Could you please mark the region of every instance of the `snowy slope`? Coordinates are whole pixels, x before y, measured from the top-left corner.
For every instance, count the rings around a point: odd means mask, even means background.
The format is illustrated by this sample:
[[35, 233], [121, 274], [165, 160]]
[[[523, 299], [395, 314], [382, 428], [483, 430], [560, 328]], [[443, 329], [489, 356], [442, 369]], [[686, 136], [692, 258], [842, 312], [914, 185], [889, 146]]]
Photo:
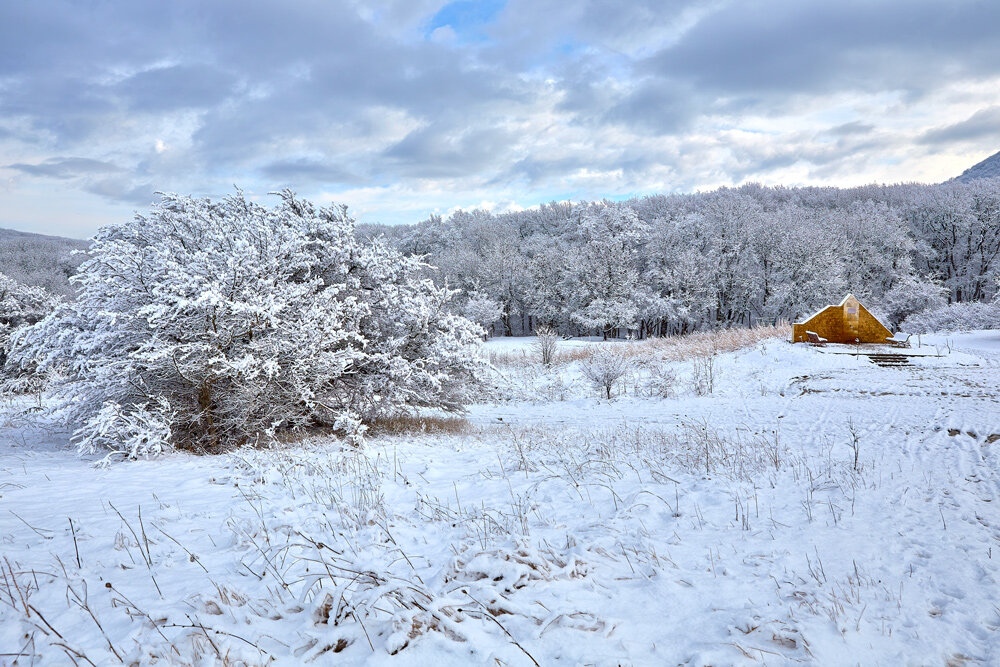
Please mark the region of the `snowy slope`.
[[[235, 662], [293, 664], [691, 664], [998, 664], [1000, 641], [1000, 405], [995, 386], [1000, 367], [991, 334], [980, 331], [903, 369], [878, 368], [863, 358], [775, 340], [717, 358], [715, 393], [697, 397], [683, 389], [688, 362], [677, 362], [678, 392], [667, 400], [628, 393], [611, 401], [595, 399], [577, 383], [566, 399], [474, 405], [469, 434], [378, 438], [359, 452], [322, 438], [297, 448], [211, 458], [179, 455], [98, 469], [75, 457], [64, 432], [15, 416], [26, 404], [9, 405], [0, 448], [0, 640], [0, 664], [31, 653], [39, 664], [128, 662], [174, 664]], [[552, 370], [573, 383], [578, 370], [569, 364]]]
[[42, 287], [53, 293], [66, 296], [71, 295], [73, 291], [68, 281], [68, 271], [80, 264], [81, 258], [71, 256], [73, 252], [87, 248], [89, 244], [82, 240], [51, 236], [0, 228], [0, 272], [25, 284]]
[[1000, 152], [999, 152], [972, 166], [957, 177], [957, 180], [967, 183], [977, 180], [984, 179], [996, 178], [1000, 177]]

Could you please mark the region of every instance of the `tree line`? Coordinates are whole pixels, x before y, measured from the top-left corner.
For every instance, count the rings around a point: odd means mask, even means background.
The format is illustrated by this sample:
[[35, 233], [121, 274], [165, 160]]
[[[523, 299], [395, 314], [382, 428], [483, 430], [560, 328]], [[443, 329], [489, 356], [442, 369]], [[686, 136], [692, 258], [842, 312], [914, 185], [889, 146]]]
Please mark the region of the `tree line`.
[[437, 283], [461, 291], [454, 307], [496, 335], [525, 335], [546, 324], [564, 335], [657, 336], [796, 319], [852, 292], [894, 327], [911, 315], [952, 303], [988, 302], [997, 295], [1000, 272], [1000, 179], [967, 183], [874, 185], [853, 188], [744, 186], [694, 194], [645, 196], [617, 202], [552, 203], [518, 212], [459, 211], [445, 218], [436, 215], [412, 226], [358, 226], [363, 236], [383, 235], [405, 254], [423, 257], [437, 269], [430, 274]]

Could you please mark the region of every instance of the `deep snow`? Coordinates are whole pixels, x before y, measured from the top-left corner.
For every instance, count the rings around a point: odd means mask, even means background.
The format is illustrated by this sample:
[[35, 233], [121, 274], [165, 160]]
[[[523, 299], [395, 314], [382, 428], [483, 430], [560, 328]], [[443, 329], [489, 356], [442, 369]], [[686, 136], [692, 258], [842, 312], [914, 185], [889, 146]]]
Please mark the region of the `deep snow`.
[[[775, 340], [715, 359], [715, 392], [697, 397], [685, 389], [693, 362], [674, 362], [677, 391], [672, 399], [645, 395], [640, 370], [613, 401], [597, 400], [571, 362], [547, 372], [513, 365], [503, 370], [517, 389], [558, 385], [561, 389], [471, 406], [469, 434], [373, 438], [360, 452], [323, 439], [280, 450], [210, 458], [183, 454], [101, 468], [76, 456], [65, 433], [24, 412], [28, 402], [10, 403], [0, 439], [0, 664], [22, 664], [152, 662], [187, 664], [337, 662], [377, 664], [949, 664], [1000, 663], [1000, 402], [1000, 345], [996, 331], [924, 338], [926, 355], [904, 369], [878, 368], [862, 357]], [[507, 353], [531, 344], [524, 340], [489, 343]], [[572, 341], [563, 348], [602, 344]]]

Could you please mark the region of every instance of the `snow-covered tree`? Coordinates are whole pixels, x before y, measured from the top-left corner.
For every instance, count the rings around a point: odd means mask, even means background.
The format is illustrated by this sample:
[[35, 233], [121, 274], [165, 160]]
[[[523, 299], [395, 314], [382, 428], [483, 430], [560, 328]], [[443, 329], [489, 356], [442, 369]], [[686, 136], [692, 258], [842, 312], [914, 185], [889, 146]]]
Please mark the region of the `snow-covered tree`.
[[985, 180], [969, 184], [949, 183], [917, 192], [909, 216], [910, 225], [918, 240], [916, 255], [919, 269], [939, 279], [949, 291], [949, 302], [990, 300], [996, 288], [996, 278], [1000, 273], [1000, 180]]
[[598, 391], [602, 396], [609, 400], [612, 398], [614, 389], [618, 384], [633, 368], [632, 361], [621, 344], [601, 345], [590, 351], [589, 356], [580, 362], [580, 369], [584, 376]]
[[0, 374], [8, 390], [21, 391], [38, 388], [32, 378], [38, 379], [33, 366], [27, 364], [23, 367], [6, 363], [11, 350], [11, 340], [15, 332], [39, 321], [55, 309], [59, 299], [42, 288], [25, 285], [0, 273]]
[[488, 331], [494, 323], [501, 319], [503, 312], [502, 305], [496, 300], [481, 292], [472, 292], [468, 297], [462, 309], [462, 314], [468, 319], [481, 325]]
[[247, 200], [241, 192], [219, 201], [167, 194], [150, 212], [128, 223], [103, 229], [95, 238], [75, 279], [79, 298], [17, 335], [16, 357], [22, 362], [60, 370], [66, 378], [59, 388], [61, 414], [77, 427], [82, 448], [107, 448], [133, 457], [167, 445], [214, 450], [269, 441], [279, 432], [314, 426], [332, 427], [354, 437], [362, 435], [367, 420], [416, 405], [461, 410], [480, 365], [474, 349], [484, 334], [480, 327], [445, 307], [453, 293], [421, 277], [422, 262], [394, 251], [381, 241], [358, 242], [345, 206], [319, 208], [284, 191], [277, 206], [269, 209]]
[[950, 332], [968, 330], [991, 329], [1000, 329], [1000, 300], [989, 303], [975, 302], [951, 303], [938, 308], [923, 311], [910, 316], [902, 324], [903, 331], [912, 333]]
[[899, 282], [886, 294], [883, 305], [890, 328], [895, 329], [905, 320], [912, 316], [926, 311], [941, 309], [947, 302], [948, 289], [931, 281], [907, 277]]
[[631, 208], [612, 205], [606, 205], [584, 216], [580, 225], [582, 244], [579, 252], [576, 281], [579, 292], [580, 307], [571, 317], [584, 328], [600, 331], [605, 338], [616, 329], [638, 327], [638, 310], [636, 298], [639, 288], [638, 259], [639, 249], [646, 239], [648, 229]]

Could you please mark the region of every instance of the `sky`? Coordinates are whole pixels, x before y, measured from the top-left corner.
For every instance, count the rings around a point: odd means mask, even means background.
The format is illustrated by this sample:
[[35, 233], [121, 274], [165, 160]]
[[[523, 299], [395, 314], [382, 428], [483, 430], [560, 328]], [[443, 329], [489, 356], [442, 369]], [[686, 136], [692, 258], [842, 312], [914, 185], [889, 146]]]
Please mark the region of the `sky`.
[[0, 0], [0, 227], [83, 238], [147, 208], [161, 190], [217, 198], [239, 187], [256, 199], [286, 187], [315, 202], [343, 202], [361, 222], [407, 223], [460, 209], [518, 210], [545, 202], [705, 190], [744, 183], [848, 186], [874, 182], [940, 182], [1000, 150], [1000, 3], [995, 0], [651, 0], [606, 2], [598, 0], [286, 0], [280, 2], [215, 0]]

